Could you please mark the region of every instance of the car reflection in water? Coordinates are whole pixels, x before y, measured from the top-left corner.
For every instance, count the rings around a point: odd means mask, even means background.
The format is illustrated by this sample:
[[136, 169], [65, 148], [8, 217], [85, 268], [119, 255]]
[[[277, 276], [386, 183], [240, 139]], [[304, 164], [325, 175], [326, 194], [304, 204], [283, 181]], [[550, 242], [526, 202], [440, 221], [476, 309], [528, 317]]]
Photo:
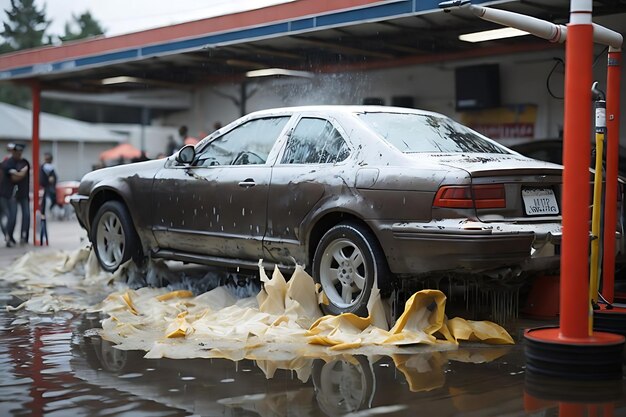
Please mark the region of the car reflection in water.
[[303, 358], [287, 363], [262, 359], [234, 361], [223, 359], [143, 359], [144, 352], [120, 350], [98, 336], [96, 330], [89, 330], [75, 350], [71, 364], [75, 376], [105, 388], [111, 388], [199, 415], [320, 416], [336, 416], [369, 409], [397, 415], [413, 415], [418, 410], [426, 415], [449, 416], [478, 409], [486, 411], [482, 415], [500, 415], [506, 411], [522, 407], [523, 363], [520, 347], [473, 346], [455, 351], [438, 352], [425, 349], [423, 353], [373, 357], [346, 354], [323, 358]]
[[323, 359], [304, 359], [294, 364], [246, 359], [236, 362], [224, 359], [142, 359], [143, 352], [119, 350], [97, 336], [85, 337], [72, 363], [75, 376], [105, 388], [113, 388], [145, 400], [151, 400], [197, 415], [244, 416], [301, 416], [384, 415], [413, 416], [417, 415], [448, 416], [468, 415], [483, 416], [518, 415], [552, 415], [572, 403], [582, 410], [596, 410], [597, 415], [626, 415], [626, 402], [623, 396], [625, 381], [591, 382], [574, 382], [536, 376], [525, 372], [522, 346], [495, 347], [491, 346], [461, 347], [458, 351], [432, 352], [388, 356], [340, 355]]

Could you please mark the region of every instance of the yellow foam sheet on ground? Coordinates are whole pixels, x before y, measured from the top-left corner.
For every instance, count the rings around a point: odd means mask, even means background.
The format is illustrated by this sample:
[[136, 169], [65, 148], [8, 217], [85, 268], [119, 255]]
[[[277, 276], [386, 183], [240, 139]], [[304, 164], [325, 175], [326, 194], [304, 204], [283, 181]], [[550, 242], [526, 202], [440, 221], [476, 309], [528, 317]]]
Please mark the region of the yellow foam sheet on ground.
[[[384, 309], [380, 307], [380, 294], [375, 288], [369, 303], [370, 314], [367, 318], [349, 314], [323, 316], [317, 303], [319, 298], [314, 281], [299, 265], [288, 282], [276, 267], [270, 279], [260, 267], [260, 276], [264, 287], [256, 297], [235, 301], [222, 286], [196, 297], [190, 297], [188, 292], [169, 293], [164, 289], [145, 288], [110, 295], [102, 304], [101, 309], [110, 316], [103, 323], [102, 336], [124, 349], [139, 349], [147, 351], [147, 357], [156, 358], [160, 357], [181, 358], [186, 357], [271, 359], [275, 361], [292, 361], [299, 357], [309, 358], [337, 354], [341, 352], [373, 354], [377, 352], [388, 354], [398, 353], [410, 346], [426, 345], [443, 350], [456, 349], [459, 340], [478, 341], [493, 344], [512, 344], [513, 340], [507, 332], [495, 323], [468, 321], [458, 318], [447, 321], [445, 314], [445, 295], [437, 290], [425, 290], [415, 293], [407, 302], [403, 313], [391, 329], [387, 331]], [[268, 366], [268, 373], [272, 373], [272, 367]]]
[[[407, 302], [403, 313], [392, 328], [388, 327], [386, 310], [375, 285], [368, 303], [369, 316], [364, 318], [351, 314], [324, 317], [317, 302], [326, 298], [309, 275], [298, 265], [288, 282], [277, 268], [270, 279], [263, 268], [258, 269], [264, 288], [254, 297], [236, 300], [224, 286], [196, 296], [185, 290], [169, 291], [163, 288], [141, 288], [133, 291], [124, 284], [125, 266], [112, 275], [99, 268], [93, 251], [84, 248], [70, 254], [55, 252], [31, 252], [0, 273], [0, 279], [13, 283], [26, 301], [17, 308], [41, 313], [63, 310], [98, 310], [109, 314], [103, 323], [102, 336], [117, 344], [119, 348], [146, 350], [148, 357], [188, 358], [197, 357], [215, 357], [283, 361], [291, 364], [297, 357], [312, 358], [330, 357], [345, 353], [370, 355], [404, 353], [417, 346], [429, 346], [430, 350], [454, 350], [460, 340], [493, 344], [512, 344], [513, 340], [504, 329], [494, 323], [468, 321], [458, 318], [447, 320], [445, 313], [445, 294], [435, 290], [425, 290], [414, 294]], [[78, 291], [71, 297], [65, 291], [55, 291], [63, 286]], [[101, 298], [89, 304], [87, 299], [101, 293]]]

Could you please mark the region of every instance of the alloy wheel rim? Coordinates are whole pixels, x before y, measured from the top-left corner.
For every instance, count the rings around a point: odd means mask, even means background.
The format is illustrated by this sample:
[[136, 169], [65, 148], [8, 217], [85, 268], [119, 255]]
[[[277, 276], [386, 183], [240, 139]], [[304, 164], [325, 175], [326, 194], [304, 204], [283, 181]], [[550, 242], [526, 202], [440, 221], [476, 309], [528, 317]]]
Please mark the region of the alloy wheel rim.
[[359, 248], [352, 241], [342, 238], [332, 241], [328, 246], [322, 258], [320, 265], [320, 282], [326, 295], [333, 304], [341, 308], [348, 308], [357, 304], [363, 293], [365, 287], [368, 271], [363, 254]]
[[102, 263], [109, 268], [117, 267], [121, 262], [123, 257], [125, 242], [125, 234], [120, 220], [118, 216], [111, 212], [106, 212], [100, 219], [97, 230], [97, 250]]

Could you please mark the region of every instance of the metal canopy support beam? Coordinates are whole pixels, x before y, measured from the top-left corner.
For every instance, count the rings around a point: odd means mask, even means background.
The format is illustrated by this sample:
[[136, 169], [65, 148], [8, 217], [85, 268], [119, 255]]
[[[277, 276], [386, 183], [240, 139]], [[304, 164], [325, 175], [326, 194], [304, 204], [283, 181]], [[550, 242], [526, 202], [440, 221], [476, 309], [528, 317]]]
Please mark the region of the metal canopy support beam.
[[34, 80], [31, 85], [32, 103], [33, 108], [32, 109], [32, 163], [31, 167], [32, 173], [32, 177], [33, 213], [32, 217], [33, 225], [33, 244], [36, 246], [40, 244], [37, 238], [37, 213], [39, 210], [39, 164], [40, 134], [39, 130], [40, 122], [40, 111], [41, 89], [38, 80]]
[[339, 45], [321, 40], [299, 36], [291, 36], [300, 42], [322, 48], [331, 51], [331, 53], [341, 53], [349, 55], [357, 55], [368, 56], [385, 59], [392, 59], [396, 57], [391, 54], [383, 53], [365, 49]]

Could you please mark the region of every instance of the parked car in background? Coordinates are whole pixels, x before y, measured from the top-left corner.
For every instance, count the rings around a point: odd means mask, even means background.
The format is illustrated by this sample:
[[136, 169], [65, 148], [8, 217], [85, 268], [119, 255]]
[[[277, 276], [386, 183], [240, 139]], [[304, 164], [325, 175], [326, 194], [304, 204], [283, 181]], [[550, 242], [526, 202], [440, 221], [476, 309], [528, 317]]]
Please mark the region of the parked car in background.
[[558, 268], [561, 231], [561, 166], [525, 157], [440, 114], [411, 109], [376, 106], [313, 106], [267, 110], [249, 114], [205, 138], [195, 146], [186, 146], [169, 158], [98, 170], [85, 175], [72, 201], [81, 224], [88, 232], [100, 264], [105, 270], [114, 271], [131, 257], [138, 261], [153, 257], [241, 268], [255, 268], [259, 261], [286, 269], [293, 268], [296, 262], [305, 266], [327, 294], [330, 304], [322, 308], [328, 313], [353, 312], [363, 314], [373, 285], [386, 289], [396, 280], [440, 272], [466, 274], [496, 274], [501, 270], [531, 271]]
[[[540, 140], [534, 140], [510, 146], [511, 149], [524, 155], [536, 159], [561, 164], [563, 163], [563, 143], [562, 139], [544, 139]], [[619, 176], [626, 178], [626, 147], [620, 145], [619, 148], [618, 164]], [[595, 167], [594, 145], [592, 143], [592, 157], [590, 161], [592, 169]]]

